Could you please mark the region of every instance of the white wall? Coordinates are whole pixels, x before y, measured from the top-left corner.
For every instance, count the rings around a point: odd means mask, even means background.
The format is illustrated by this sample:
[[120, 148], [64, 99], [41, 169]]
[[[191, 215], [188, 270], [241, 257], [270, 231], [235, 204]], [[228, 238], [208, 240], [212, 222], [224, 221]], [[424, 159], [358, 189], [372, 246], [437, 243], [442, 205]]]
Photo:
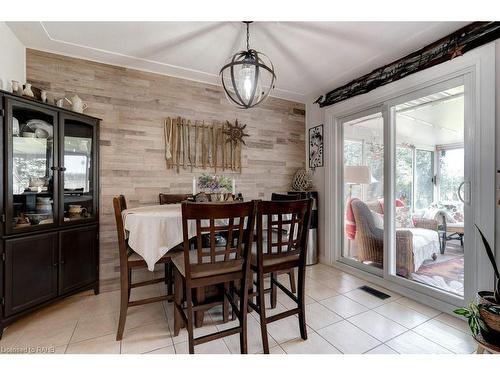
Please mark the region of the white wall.
[[17, 80], [20, 84], [24, 84], [26, 75], [25, 70], [26, 63], [25, 52], [25, 47], [19, 40], [5, 22], [0, 22], [0, 88], [7, 91], [11, 91], [11, 80]]
[[[314, 188], [318, 191], [319, 208], [318, 236], [319, 256], [320, 263], [328, 263], [328, 260], [324, 258], [329, 252], [325, 251], [325, 211], [324, 207], [326, 206], [324, 200], [326, 196], [325, 193], [325, 167], [319, 167], [314, 170], [313, 179]], [[308, 129], [318, 125], [323, 124], [324, 138], [325, 140], [328, 131], [325, 125], [324, 118], [324, 110], [319, 108], [318, 104], [312, 104], [315, 99], [310, 98], [306, 102], [306, 166], [309, 167], [309, 162], [308, 158], [309, 152], [309, 146]], [[324, 149], [324, 161], [328, 160], [329, 151], [325, 146]], [[324, 147], [326, 143], [324, 140]]]

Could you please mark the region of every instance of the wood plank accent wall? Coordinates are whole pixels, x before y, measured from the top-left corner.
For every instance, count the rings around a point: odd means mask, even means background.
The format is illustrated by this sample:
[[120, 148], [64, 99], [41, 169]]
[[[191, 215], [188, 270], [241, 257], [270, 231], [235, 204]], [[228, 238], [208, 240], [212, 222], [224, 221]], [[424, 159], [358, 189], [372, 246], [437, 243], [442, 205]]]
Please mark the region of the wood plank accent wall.
[[102, 119], [100, 134], [100, 239], [101, 253], [100, 266], [102, 291], [118, 289], [119, 266], [115, 224], [112, 212], [112, 196], [120, 194], [125, 194], [130, 207], [157, 203], [159, 192], [169, 193], [191, 193], [192, 176], [199, 176], [204, 169], [177, 172], [165, 166], [164, 123], [165, 118], [179, 116], [195, 120], [216, 121], [228, 120], [232, 122], [237, 118], [241, 124], [247, 124], [246, 131], [250, 136], [245, 139], [247, 145], [242, 148], [242, 174], [227, 172], [223, 174], [234, 176], [237, 182], [237, 191], [242, 192], [245, 198], [269, 198], [272, 191], [285, 191], [289, 188], [294, 172], [305, 165], [305, 108], [303, 104], [275, 98], [271, 98], [261, 106], [248, 110], [240, 110], [233, 107], [225, 97], [222, 88], [218, 86], [79, 59], [28, 49], [26, 53], [27, 80], [36, 86], [48, 91], [50, 97], [70, 97], [77, 93], [90, 107], [84, 112]]

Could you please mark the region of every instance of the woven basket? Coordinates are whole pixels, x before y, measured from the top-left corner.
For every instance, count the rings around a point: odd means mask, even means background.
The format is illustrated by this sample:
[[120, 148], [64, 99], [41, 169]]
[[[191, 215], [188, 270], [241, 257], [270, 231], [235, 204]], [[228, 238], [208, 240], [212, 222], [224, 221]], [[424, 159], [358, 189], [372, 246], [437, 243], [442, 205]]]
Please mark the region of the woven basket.
[[480, 314], [481, 317], [489, 329], [496, 331], [500, 334], [500, 315], [494, 313], [487, 310], [483, 307], [482, 306], [479, 310]]

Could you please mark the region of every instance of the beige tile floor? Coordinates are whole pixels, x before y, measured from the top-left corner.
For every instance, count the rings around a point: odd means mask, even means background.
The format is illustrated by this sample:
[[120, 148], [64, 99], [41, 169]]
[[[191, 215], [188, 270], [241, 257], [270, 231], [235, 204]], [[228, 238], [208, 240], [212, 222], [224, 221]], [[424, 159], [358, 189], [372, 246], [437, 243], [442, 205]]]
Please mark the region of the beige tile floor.
[[[378, 287], [392, 297], [383, 301], [356, 288], [368, 283], [351, 275], [324, 265], [316, 265], [307, 268], [306, 290], [307, 296], [306, 318], [308, 327], [308, 340], [303, 341], [300, 337], [297, 317], [291, 317], [268, 325], [270, 352], [274, 354], [322, 353], [327, 354], [350, 353], [390, 354], [403, 353], [473, 353], [475, 346], [465, 322], [414, 301]], [[123, 353], [179, 354], [188, 352], [186, 329], [182, 330], [179, 336], [173, 338], [173, 305], [167, 302], [131, 308], [128, 314], [124, 336], [121, 342], [115, 341], [119, 304], [119, 293], [115, 291], [95, 296], [89, 292], [73, 296], [26, 317], [7, 328], [0, 343], [1, 353], [13, 348], [19, 350], [42, 348], [54, 353]], [[236, 335], [194, 347], [196, 353], [239, 353], [239, 339]], [[231, 327], [235, 322], [223, 323], [219, 307], [207, 313], [205, 327], [195, 330], [195, 337]], [[250, 353], [260, 353], [262, 349], [258, 316], [253, 312], [248, 319], [248, 345]], [[133, 291], [133, 298], [150, 296], [160, 292], [164, 285], [155, 285]], [[284, 293], [279, 293], [277, 309], [269, 310], [270, 314], [280, 312], [292, 306]], [[283, 274], [282, 283], [287, 282], [287, 277]]]

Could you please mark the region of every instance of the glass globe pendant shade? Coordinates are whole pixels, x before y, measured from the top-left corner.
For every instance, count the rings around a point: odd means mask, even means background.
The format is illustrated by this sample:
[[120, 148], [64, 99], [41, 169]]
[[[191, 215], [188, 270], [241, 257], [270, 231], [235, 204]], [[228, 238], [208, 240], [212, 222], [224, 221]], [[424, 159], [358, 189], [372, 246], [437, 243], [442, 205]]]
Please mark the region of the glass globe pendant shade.
[[269, 58], [265, 55], [252, 49], [245, 51], [240, 51], [233, 56], [228, 63], [224, 65], [220, 71], [220, 78], [227, 97], [232, 102], [241, 108], [251, 108], [263, 102], [269, 95], [274, 86], [276, 78], [273, 65]]

